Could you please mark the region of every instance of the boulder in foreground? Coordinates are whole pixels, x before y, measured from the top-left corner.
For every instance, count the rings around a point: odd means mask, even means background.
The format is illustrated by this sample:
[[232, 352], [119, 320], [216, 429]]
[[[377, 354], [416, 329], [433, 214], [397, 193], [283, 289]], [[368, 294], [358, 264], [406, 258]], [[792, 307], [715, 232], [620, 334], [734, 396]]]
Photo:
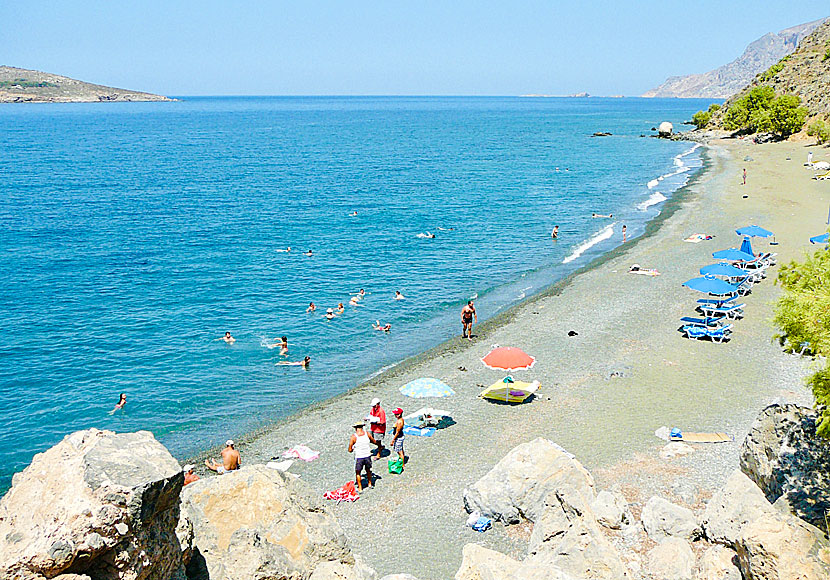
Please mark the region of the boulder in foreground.
[[182, 547], [175, 533], [179, 515], [179, 496], [184, 480], [178, 461], [148, 432], [122, 433], [90, 429], [68, 435], [59, 444], [34, 457], [30, 466], [14, 476], [12, 487], [0, 501], [0, 578], [38, 579], [58, 576], [132, 580], [184, 578]]

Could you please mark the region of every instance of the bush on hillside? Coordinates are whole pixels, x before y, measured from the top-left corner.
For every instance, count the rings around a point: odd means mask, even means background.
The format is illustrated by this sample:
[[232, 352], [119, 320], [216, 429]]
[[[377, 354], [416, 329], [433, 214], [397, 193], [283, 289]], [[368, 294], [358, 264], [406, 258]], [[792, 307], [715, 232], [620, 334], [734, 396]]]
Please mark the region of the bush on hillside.
[[822, 62], [829, 60], [830, 60], [830, 49], [829, 47], [826, 51], [822, 60]]
[[[806, 258], [804, 262], [793, 262], [781, 268], [778, 278], [785, 292], [777, 303], [775, 311], [775, 322], [782, 332], [779, 338], [788, 352], [801, 352], [804, 344], [812, 354], [825, 357], [830, 356], [830, 251], [821, 250]], [[820, 421], [817, 432], [822, 436], [830, 438], [830, 369], [823, 363], [823, 367], [807, 379], [807, 383], [813, 393], [819, 413]]]
[[820, 145], [830, 141], [830, 126], [824, 120], [817, 120], [809, 125], [807, 129], [807, 135], [816, 137], [816, 143]]
[[806, 108], [800, 106], [800, 97], [793, 95], [784, 95], [776, 97], [773, 88], [766, 85], [754, 88], [747, 94], [730, 105], [724, 117], [724, 129], [735, 131], [755, 132], [760, 131], [773, 133], [782, 137], [786, 137], [802, 129], [808, 113]]
[[692, 120], [692, 124], [696, 126], [697, 129], [701, 129], [708, 125], [711, 119], [712, 113], [713, 113], [721, 109], [721, 105], [716, 103], [712, 103], [709, 107], [707, 111], [699, 111], [693, 115]]
[[784, 63], [791, 57], [786, 56], [777, 63], [771, 66], [768, 70], [764, 72], [759, 75], [759, 79], [762, 83], [770, 80], [781, 71], [784, 67]]

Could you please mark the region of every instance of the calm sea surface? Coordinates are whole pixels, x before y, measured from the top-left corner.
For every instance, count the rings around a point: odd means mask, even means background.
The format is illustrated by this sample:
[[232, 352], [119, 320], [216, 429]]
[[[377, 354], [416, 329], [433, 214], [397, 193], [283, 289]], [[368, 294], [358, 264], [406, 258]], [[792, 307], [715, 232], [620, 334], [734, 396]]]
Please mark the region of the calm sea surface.
[[[678, 126], [709, 101], [624, 99], [463, 98], [187, 98], [175, 103], [0, 105], [0, 313], [4, 338], [0, 344], [0, 489], [38, 453], [74, 430], [92, 427], [120, 430], [149, 429], [179, 457], [282, 418], [308, 404], [343, 392], [388, 365], [460, 333], [459, 309], [475, 295], [480, 318], [489, 317], [621, 243], [622, 224], [635, 237], [701, 161], [691, 145], [639, 137], [664, 119]], [[266, 346], [285, 333], [291, 342], [287, 358]], [[277, 360], [297, 360], [311, 355], [311, 369], [275, 366]], [[125, 411], [108, 415], [122, 391], [129, 397]], [[322, 315], [342, 301], [346, 312], [329, 322]], [[359, 306], [348, 306], [350, 295], [364, 287], [367, 295]], [[392, 323], [390, 335], [372, 330], [374, 320]], [[232, 346], [217, 339], [227, 330], [238, 339]], [[589, 138], [594, 131], [611, 131], [612, 137]], [[558, 223], [560, 238], [552, 243], [550, 230]], [[592, 212], [614, 215], [613, 219], [591, 219]], [[319, 306], [314, 314], [305, 313], [310, 300]], [[407, 299], [393, 300], [398, 289]]]

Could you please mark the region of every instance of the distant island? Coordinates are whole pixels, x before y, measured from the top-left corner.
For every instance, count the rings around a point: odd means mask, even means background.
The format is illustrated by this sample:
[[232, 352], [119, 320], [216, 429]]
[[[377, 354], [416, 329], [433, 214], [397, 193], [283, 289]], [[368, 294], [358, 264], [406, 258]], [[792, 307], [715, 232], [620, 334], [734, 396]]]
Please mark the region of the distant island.
[[171, 101], [168, 97], [149, 93], [122, 89], [93, 84], [62, 76], [38, 71], [0, 65], [0, 103], [22, 103], [67, 102], [119, 102], [142, 101]]

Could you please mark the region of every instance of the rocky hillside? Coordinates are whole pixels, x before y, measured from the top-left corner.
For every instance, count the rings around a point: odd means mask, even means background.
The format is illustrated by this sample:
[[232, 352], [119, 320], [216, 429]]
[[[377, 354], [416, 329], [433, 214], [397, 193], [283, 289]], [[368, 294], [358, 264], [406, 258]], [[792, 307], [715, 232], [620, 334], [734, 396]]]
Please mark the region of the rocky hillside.
[[[728, 100], [721, 111], [727, 110], [730, 104], [743, 96], [753, 88], [760, 86], [771, 86], [777, 95], [793, 94], [801, 97], [801, 104], [807, 108], [811, 117], [830, 113], [830, 20], [827, 20], [813, 31], [810, 35], [803, 39], [797, 50], [763, 73], [759, 74], [752, 82]], [[713, 122], [718, 123], [718, 116], [713, 116]]]
[[740, 57], [728, 64], [706, 73], [671, 77], [659, 86], [643, 94], [643, 97], [711, 98], [718, 99], [725, 99], [739, 91], [749, 83], [756, 75], [765, 71], [781, 59], [795, 50], [799, 43], [827, 19], [820, 20], [792, 27], [776, 33], [769, 33], [751, 43]]
[[159, 95], [92, 84], [62, 76], [36, 71], [0, 65], [0, 103], [37, 102], [95, 102], [118, 101], [169, 101], [167, 97]]

